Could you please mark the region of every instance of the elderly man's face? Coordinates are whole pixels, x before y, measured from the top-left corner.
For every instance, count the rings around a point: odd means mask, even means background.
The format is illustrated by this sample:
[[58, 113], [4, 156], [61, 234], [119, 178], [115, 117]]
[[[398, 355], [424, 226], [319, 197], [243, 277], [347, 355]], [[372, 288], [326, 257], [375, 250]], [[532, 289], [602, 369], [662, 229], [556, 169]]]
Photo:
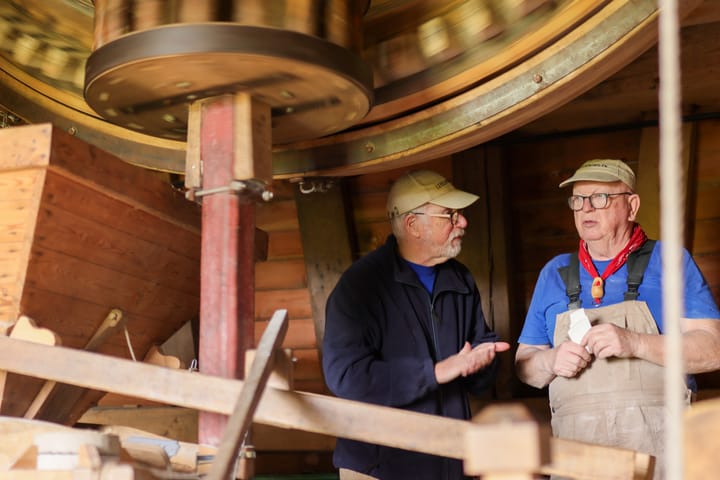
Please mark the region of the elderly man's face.
[[426, 250], [431, 258], [435, 260], [433, 263], [438, 264], [455, 257], [460, 253], [462, 246], [462, 241], [467, 225], [467, 220], [461, 212], [457, 217], [456, 223], [454, 225], [450, 218], [432, 215], [451, 215], [455, 210], [442, 207], [432, 204], [427, 204], [421, 209], [416, 209], [416, 211], [421, 211], [425, 215], [418, 215], [420, 221], [421, 235], [421, 240], [425, 245]]
[[[575, 225], [580, 237], [587, 242], [597, 241], [603, 239], [610, 239], [625, 231], [635, 222], [638, 203], [636, 194], [624, 195], [612, 195], [607, 198], [607, 206], [603, 208], [594, 208], [589, 198], [585, 198], [581, 209], [574, 212]], [[585, 197], [600, 193], [615, 194], [630, 192], [629, 187], [621, 182], [608, 183], [598, 182], [576, 182], [573, 186], [573, 195]]]

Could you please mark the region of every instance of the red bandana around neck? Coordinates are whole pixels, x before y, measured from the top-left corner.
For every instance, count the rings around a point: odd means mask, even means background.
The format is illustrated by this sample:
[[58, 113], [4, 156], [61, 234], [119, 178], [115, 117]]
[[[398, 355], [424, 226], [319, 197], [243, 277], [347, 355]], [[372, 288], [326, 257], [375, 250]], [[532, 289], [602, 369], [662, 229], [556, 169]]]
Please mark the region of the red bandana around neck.
[[626, 263], [629, 254], [641, 247], [648, 238], [640, 226], [637, 222], [634, 227], [630, 239], [623, 249], [613, 258], [604, 271], [602, 275], [599, 275], [590, 255], [585, 241], [581, 239], [580, 241], [578, 254], [580, 262], [590, 275], [594, 277], [591, 290], [591, 294], [596, 304], [600, 303], [601, 299], [604, 295], [604, 280], [621, 268]]

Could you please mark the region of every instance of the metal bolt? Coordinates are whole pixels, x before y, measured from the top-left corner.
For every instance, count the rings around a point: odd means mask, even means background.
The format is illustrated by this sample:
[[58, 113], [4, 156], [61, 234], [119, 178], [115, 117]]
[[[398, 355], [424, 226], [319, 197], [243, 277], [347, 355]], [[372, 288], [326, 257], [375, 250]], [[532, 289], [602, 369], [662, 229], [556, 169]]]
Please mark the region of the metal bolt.
[[541, 74], [536, 73], [536, 74], [533, 75], [533, 81], [536, 83], [541, 83], [543, 80], [543, 78]]
[[375, 146], [373, 143], [369, 142], [367, 144], [366, 142], [365, 148], [367, 153], [371, 153], [374, 152], [375, 148]]

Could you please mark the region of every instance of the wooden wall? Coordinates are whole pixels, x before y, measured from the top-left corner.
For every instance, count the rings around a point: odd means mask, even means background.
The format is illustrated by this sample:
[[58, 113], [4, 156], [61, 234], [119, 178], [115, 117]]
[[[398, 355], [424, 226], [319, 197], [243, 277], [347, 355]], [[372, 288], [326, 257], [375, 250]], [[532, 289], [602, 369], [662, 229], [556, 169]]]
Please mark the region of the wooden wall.
[[[654, 127], [639, 126], [614, 130], [579, 132], [572, 135], [542, 136], [520, 139], [507, 137], [475, 150], [473, 155], [462, 154], [416, 166], [434, 169], [453, 179], [453, 164], [493, 151], [486, 161], [501, 163], [504, 177], [498, 180], [507, 188], [506, 200], [493, 200], [487, 192], [479, 191], [481, 201], [507, 221], [509, 257], [507, 293], [513, 318], [493, 318], [496, 329], [508, 333], [510, 343], [516, 343], [539, 271], [552, 256], [577, 248], [578, 239], [566, 201], [568, 189], [558, 189], [558, 184], [570, 175], [583, 161], [593, 158], [621, 158], [638, 172], [638, 183], [654, 185], [656, 192], [659, 178], [643, 178], [638, 159], [647, 157], [647, 139]], [[279, 200], [259, 208], [258, 227], [270, 232], [270, 251], [268, 261], [257, 266], [258, 337], [272, 311], [272, 304], [285, 305], [290, 309], [291, 326], [286, 346], [294, 349], [297, 359], [296, 388], [324, 392], [307, 290], [302, 249], [291, 190], [297, 186], [285, 183]], [[687, 218], [689, 246], [716, 297], [720, 301], [720, 224], [720, 120], [703, 120], [685, 124], [694, 131], [692, 145], [687, 145], [691, 161]], [[404, 169], [344, 179], [350, 192], [350, 203], [357, 246], [354, 257], [359, 257], [383, 243], [390, 230], [385, 214], [385, 199], [390, 185]], [[492, 304], [504, 292], [489, 288], [489, 267], [482, 267], [474, 271], [486, 305]], [[471, 239], [470, 232], [487, 231], [490, 226], [473, 220], [470, 225], [461, 260], [477, 256], [482, 245]], [[511, 384], [510, 396], [521, 396], [536, 393], [508, 379], [500, 379]], [[456, 185], [467, 183], [468, 179], [454, 178]], [[712, 375], [709, 382], [706, 386], [716, 388]], [[515, 375], [509, 368], [505, 375]], [[652, 209], [652, 202], [648, 201], [646, 207]]]
[[283, 347], [292, 349], [295, 359], [295, 389], [317, 392], [324, 391], [324, 384], [321, 380], [306, 273], [293, 188], [297, 187], [287, 182], [278, 182], [274, 185], [275, 199], [271, 202], [257, 205], [256, 227], [268, 233], [268, 253], [267, 260], [256, 264], [256, 333], [255, 344], [259, 339], [275, 309], [284, 308], [288, 309], [289, 327]]

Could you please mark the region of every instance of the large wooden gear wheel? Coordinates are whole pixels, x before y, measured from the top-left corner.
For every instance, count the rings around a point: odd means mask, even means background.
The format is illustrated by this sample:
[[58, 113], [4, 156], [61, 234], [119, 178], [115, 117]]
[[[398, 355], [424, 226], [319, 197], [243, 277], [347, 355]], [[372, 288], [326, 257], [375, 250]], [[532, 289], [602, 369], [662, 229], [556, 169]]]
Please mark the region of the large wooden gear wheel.
[[[3, 40], [0, 61], [0, 106], [29, 122], [49, 121], [132, 163], [159, 170], [182, 173], [185, 164], [184, 111], [188, 97], [160, 86], [163, 96], [120, 85], [127, 77], [142, 78], [142, 69], [157, 65], [168, 79], [200, 96], [247, 86], [288, 72], [306, 72], [305, 87], [273, 89], [273, 177], [278, 178], [351, 175], [406, 166], [466, 149], [518, 128], [570, 101], [625, 66], [657, 42], [657, 5], [655, 0], [458, 0], [442, 2], [427, 0], [373, 0], [369, 2], [318, 2], [329, 6], [347, 5], [340, 23], [331, 29], [335, 15], [312, 10], [313, 2], [239, 0], [239, 11], [264, 12], [250, 21], [225, 12], [219, 23], [211, 1], [191, 3], [204, 8], [185, 9], [187, 22], [178, 20], [186, 0], [140, 2], [167, 20], [146, 25], [141, 22], [104, 30], [104, 36], [93, 35], [93, 18], [100, 3], [83, 0], [11, 0], [0, 5], [0, 34]], [[223, 28], [256, 44], [218, 52]], [[203, 82], [202, 68], [188, 68], [188, 62], [199, 62], [208, 56], [217, 82]], [[252, 59], [263, 60], [268, 75], [246, 75]], [[214, 57], [227, 55], [240, 66], [218, 70]], [[172, 31], [201, 40], [179, 45], [172, 40]], [[683, 17], [701, 3], [697, 0], [688, 0], [680, 4]], [[281, 101], [284, 95], [304, 108], [294, 109]], [[194, 75], [189, 81], [180, 78], [189, 71]], [[145, 43], [145, 53], [132, 43]], [[272, 29], [278, 37], [265, 36]]]

